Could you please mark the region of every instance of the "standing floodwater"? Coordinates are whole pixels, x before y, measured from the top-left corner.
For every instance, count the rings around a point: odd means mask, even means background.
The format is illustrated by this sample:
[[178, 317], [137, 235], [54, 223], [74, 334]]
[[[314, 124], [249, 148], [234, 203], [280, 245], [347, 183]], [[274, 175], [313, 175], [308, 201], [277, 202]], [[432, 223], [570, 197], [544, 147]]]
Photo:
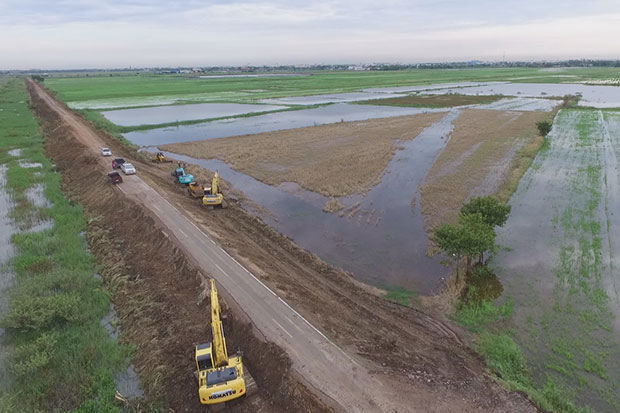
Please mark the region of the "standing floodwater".
[[249, 176], [233, 170], [226, 164], [217, 160], [201, 160], [171, 153], [165, 155], [187, 162], [200, 165], [213, 170], [219, 170], [221, 176], [263, 208], [269, 210], [267, 214], [256, 211], [266, 222], [293, 239], [296, 243], [327, 261], [354, 273], [358, 278], [376, 285], [400, 285], [422, 292], [428, 293], [438, 286], [440, 279], [447, 271], [436, 258], [427, 257], [428, 242], [420, 207], [420, 189], [427, 173], [438, 155], [448, 142], [454, 121], [459, 115], [459, 110], [452, 110], [438, 122], [425, 130], [413, 140], [405, 142], [388, 165], [380, 183], [364, 196], [356, 196], [339, 199], [345, 207], [342, 216], [321, 211], [327, 200], [321, 195], [303, 190], [296, 185], [289, 183], [274, 187], [262, 183]]
[[620, 282], [618, 262], [620, 251], [620, 207], [618, 157], [620, 153], [620, 117], [613, 113], [604, 113], [594, 110], [563, 110], [557, 117], [548, 140], [549, 147], [542, 150], [524, 177], [511, 200], [512, 212], [505, 226], [498, 231], [498, 243], [509, 248], [500, 250], [494, 260], [494, 267], [505, 288], [505, 295], [515, 299], [515, 336], [522, 345], [534, 369], [534, 376], [542, 387], [548, 380], [571, 387], [576, 393], [578, 402], [604, 412], [620, 412]]
[[185, 125], [141, 131], [135, 131], [124, 134], [125, 138], [137, 145], [144, 146], [150, 146], [181, 142], [203, 140], [297, 128], [341, 122], [394, 117], [426, 113], [447, 111], [443, 109], [439, 109], [361, 105], [339, 103], [315, 108], [259, 115], [245, 118], [235, 118], [201, 123], [196, 125]]
[[[11, 199], [6, 191], [6, 179], [7, 169], [6, 165], [0, 165], [0, 317], [9, 311], [8, 304], [7, 293], [14, 280], [14, 273], [10, 265], [10, 261], [16, 252], [11, 240], [12, 235], [18, 231], [9, 215], [12, 205]], [[7, 353], [8, 349], [4, 342], [4, 329], [0, 328], [0, 389], [9, 382], [8, 371], [6, 365]]]

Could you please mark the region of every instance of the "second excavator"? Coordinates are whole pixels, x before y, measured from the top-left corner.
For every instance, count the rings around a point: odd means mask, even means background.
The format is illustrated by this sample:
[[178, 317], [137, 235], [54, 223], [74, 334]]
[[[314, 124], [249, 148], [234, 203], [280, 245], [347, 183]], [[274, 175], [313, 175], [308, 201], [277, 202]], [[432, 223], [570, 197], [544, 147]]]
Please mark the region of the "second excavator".
[[213, 404], [227, 402], [246, 395], [246, 393], [255, 391], [256, 385], [254, 380], [244, 369], [241, 354], [229, 358], [221, 320], [219, 299], [214, 279], [210, 279], [210, 287], [212, 342], [197, 345], [195, 349], [195, 358], [198, 371], [199, 395], [201, 404]]
[[219, 172], [217, 170], [213, 178], [211, 187], [203, 187], [204, 195], [202, 199], [205, 206], [210, 206], [222, 208], [223, 206], [223, 194], [221, 193], [221, 189]]

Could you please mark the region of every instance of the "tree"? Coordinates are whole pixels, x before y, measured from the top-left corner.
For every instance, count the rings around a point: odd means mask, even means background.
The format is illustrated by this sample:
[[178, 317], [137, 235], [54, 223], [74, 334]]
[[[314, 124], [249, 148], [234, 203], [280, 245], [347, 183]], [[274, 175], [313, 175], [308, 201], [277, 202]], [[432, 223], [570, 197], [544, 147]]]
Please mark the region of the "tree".
[[462, 256], [463, 252], [461, 237], [462, 237], [462, 229], [460, 225], [458, 225], [447, 223], [442, 223], [435, 229], [435, 241], [440, 249], [443, 250], [446, 255], [454, 258], [457, 263], [456, 273], [458, 281], [459, 274], [458, 271], [458, 264]]
[[458, 277], [458, 263], [462, 257], [466, 257], [466, 267], [468, 274], [470, 270], [473, 258], [479, 257], [482, 262], [484, 251], [493, 250], [495, 245], [495, 232], [480, 213], [460, 214], [458, 225], [446, 223], [440, 225], [435, 232], [435, 240], [437, 244], [447, 255], [455, 258], [457, 262], [457, 279]]
[[536, 123], [536, 125], [538, 129], [541, 136], [546, 137], [551, 130], [552, 126], [551, 122], [547, 121], [541, 121]]
[[479, 263], [483, 264], [483, 255], [485, 251], [493, 250], [495, 246], [495, 232], [492, 226], [488, 224], [484, 216], [478, 213], [471, 214], [462, 214], [460, 217], [460, 222], [462, 229], [461, 241], [463, 249], [463, 254], [467, 259], [467, 270], [471, 268], [472, 259], [479, 256]]
[[511, 211], [511, 206], [503, 204], [493, 197], [488, 196], [486, 197], [479, 197], [473, 198], [461, 208], [460, 215], [480, 214], [484, 219], [487, 224], [493, 228], [496, 226], [503, 226], [505, 223]]

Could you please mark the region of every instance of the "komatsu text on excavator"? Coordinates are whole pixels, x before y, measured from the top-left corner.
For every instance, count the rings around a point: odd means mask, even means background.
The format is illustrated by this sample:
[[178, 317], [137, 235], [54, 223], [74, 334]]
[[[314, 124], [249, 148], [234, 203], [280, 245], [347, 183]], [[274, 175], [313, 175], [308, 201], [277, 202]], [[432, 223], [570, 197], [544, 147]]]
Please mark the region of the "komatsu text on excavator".
[[214, 279], [210, 279], [211, 323], [213, 338], [212, 342], [197, 345], [195, 351], [195, 357], [198, 373], [199, 395], [201, 404], [213, 404], [227, 402], [246, 395], [246, 380], [248, 390], [254, 389], [256, 385], [252, 377], [244, 371], [241, 354], [229, 358], [225, 341], [220, 313], [219, 299]]

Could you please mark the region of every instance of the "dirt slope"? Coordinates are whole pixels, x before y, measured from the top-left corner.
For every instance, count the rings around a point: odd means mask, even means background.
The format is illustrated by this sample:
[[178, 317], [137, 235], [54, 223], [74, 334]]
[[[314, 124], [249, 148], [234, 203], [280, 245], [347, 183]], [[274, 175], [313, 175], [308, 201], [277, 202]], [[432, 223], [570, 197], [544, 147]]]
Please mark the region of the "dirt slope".
[[[441, 322], [415, 309], [403, 308], [385, 301], [354, 281], [349, 275], [320, 261], [233, 204], [223, 211], [205, 211], [180, 188], [173, 185], [166, 166], [136, 162], [143, 178], [153, 183], [173, 204], [182, 208], [198, 226], [218, 238], [228, 251], [279, 293], [299, 311], [351, 354], [363, 357], [360, 361], [389, 388], [398, 390], [412, 411], [535, 411], [534, 407], [522, 395], [505, 391], [488, 377], [481, 362], [462, 342], [454, 331]], [[140, 273], [169, 280], [154, 296], [199, 295], [199, 285], [171, 282], [169, 268], [154, 266]], [[310, 406], [315, 402], [308, 398], [305, 388], [285, 373], [281, 382], [294, 383], [284, 389], [280, 399], [289, 403], [305, 401], [301, 406]], [[38, 113], [48, 121], [46, 129], [54, 136], [69, 130], [45, 104], [33, 97]], [[76, 158], [83, 149], [69, 140], [59, 141], [49, 149], [55, 157]], [[164, 350], [144, 345], [137, 350], [145, 354], [179, 352], [174, 346]], [[100, 132], [100, 136], [117, 154], [127, 150], [109, 136]], [[90, 182], [96, 182], [93, 159], [83, 163], [83, 168], [90, 171]], [[176, 376], [185, 376], [189, 369], [167, 363]], [[188, 394], [186, 386], [195, 391], [191, 379], [176, 389], [179, 393]], [[127, 231], [138, 237], [133, 227], [137, 220], [127, 216]], [[167, 331], [171, 328], [166, 319], [160, 325], [155, 319], [153, 328]], [[204, 328], [202, 318], [191, 328], [192, 320], [188, 320], [187, 331]], [[86, 180], [67, 184], [67, 188], [87, 186]], [[99, 199], [106, 194], [96, 190], [90, 196]], [[170, 389], [169, 397], [177, 402], [176, 392]], [[186, 310], [190, 315], [195, 307], [194, 301]], [[163, 253], [171, 262], [175, 259]], [[191, 406], [188, 395], [187, 406]]]

